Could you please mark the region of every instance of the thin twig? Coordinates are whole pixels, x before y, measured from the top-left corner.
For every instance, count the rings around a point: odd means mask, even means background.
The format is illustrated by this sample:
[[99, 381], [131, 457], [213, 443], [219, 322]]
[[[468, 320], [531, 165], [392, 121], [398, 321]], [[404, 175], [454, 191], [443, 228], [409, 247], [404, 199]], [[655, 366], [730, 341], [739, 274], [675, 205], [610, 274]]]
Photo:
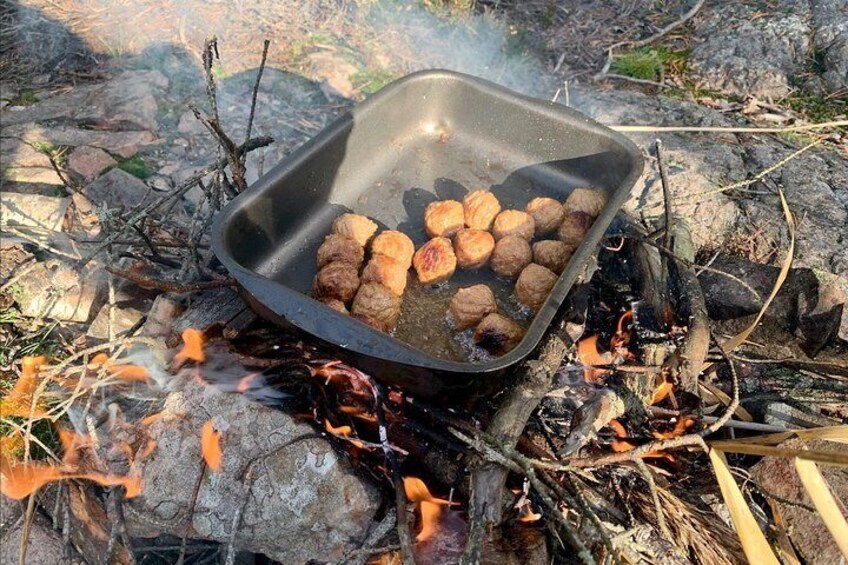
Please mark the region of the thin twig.
[[245, 139], [245, 143], [249, 140], [251, 135], [260, 83], [264, 70], [271, 40], [265, 39], [263, 45], [263, 50], [257, 76], [252, 95], [250, 110]]
[[655, 507], [655, 512], [658, 526], [660, 531], [668, 542], [674, 544], [674, 539], [668, 527], [662, 505], [654, 478], [651, 471], [646, 463], [641, 459], [635, 459], [634, 462], [648, 486], [652, 501]]
[[[217, 162], [202, 169], [187, 179], [180, 185], [134, 214], [113, 233], [101, 241], [97, 247], [79, 261], [78, 267], [84, 266], [107, 247], [115, 242], [123, 236], [125, 232], [145, 218], [160, 207], [181, 197], [196, 185], [198, 180], [215, 171], [218, 167], [227, 163], [227, 159], [222, 157]], [[239, 148], [239, 152], [248, 152], [269, 145], [274, 141], [272, 137], [264, 136], [252, 140]]]
[[661, 181], [664, 209], [664, 225], [663, 246], [668, 249], [671, 249], [672, 229], [672, 214], [671, 193], [669, 185], [668, 178], [663, 158], [662, 141], [658, 138], [655, 142], [657, 165]]
[[646, 133], [676, 132], [707, 133], [787, 133], [820, 129], [832, 129], [842, 127], [848, 127], [848, 120], [838, 120], [834, 121], [778, 127], [733, 127], [711, 126], [664, 126], [642, 125], [608, 125], [609, 128], [619, 132]]

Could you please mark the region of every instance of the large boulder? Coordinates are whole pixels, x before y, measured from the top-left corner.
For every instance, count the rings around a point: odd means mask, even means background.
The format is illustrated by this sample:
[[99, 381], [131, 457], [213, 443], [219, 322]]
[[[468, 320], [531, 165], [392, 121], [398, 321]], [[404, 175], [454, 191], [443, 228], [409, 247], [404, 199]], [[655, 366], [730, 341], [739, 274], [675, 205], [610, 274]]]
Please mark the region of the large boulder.
[[[358, 477], [326, 440], [314, 437], [315, 429], [281, 411], [262, 406], [238, 394], [225, 393], [189, 378], [167, 397], [162, 418], [150, 427], [150, 436], [158, 446], [141, 465], [141, 474], [150, 484], [139, 497], [127, 503], [127, 520], [131, 535], [144, 537], [167, 533], [179, 536], [190, 522], [190, 537], [208, 539], [226, 543], [233, 537], [234, 514], [244, 507], [235, 544], [241, 549], [264, 554], [277, 561], [295, 564], [310, 561], [335, 561], [364, 538], [380, 503], [379, 491]], [[209, 420], [222, 432], [223, 463], [220, 471], [206, 470], [198, 492], [193, 514], [189, 510], [195, 485], [202, 471], [200, 438], [202, 425]], [[245, 481], [245, 471], [252, 465], [252, 484]]]

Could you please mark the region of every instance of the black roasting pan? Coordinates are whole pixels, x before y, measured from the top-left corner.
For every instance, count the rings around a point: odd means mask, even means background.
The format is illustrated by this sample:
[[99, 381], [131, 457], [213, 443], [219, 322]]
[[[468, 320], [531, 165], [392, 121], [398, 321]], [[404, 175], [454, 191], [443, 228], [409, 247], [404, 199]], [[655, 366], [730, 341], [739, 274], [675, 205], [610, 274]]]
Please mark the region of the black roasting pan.
[[[523, 96], [483, 80], [454, 72], [437, 70], [414, 73], [391, 84], [352, 109], [282, 161], [223, 209], [213, 228], [212, 245], [218, 258], [236, 279], [248, 304], [260, 315], [276, 323], [300, 329], [332, 347], [341, 358], [387, 383], [424, 398], [454, 398], [497, 388], [510, 368], [530, 354], [538, 343], [642, 171], [643, 161], [640, 151], [630, 140], [566, 106]], [[466, 192], [479, 188], [492, 189], [504, 207], [521, 209], [535, 196], [546, 195], [562, 200], [577, 186], [590, 186], [607, 194], [607, 204], [580, 245], [538, 315], [533, 319], [521, 344], [502, 357], [474, 363], [437, 358], [329, 308], [307, 296], [315, 269], [315, 253], [336, 216], [350, 211], [371, 217], [384, 229], [400, 229], [412, 237], [417, 246], [427, 240], [423, 228], [423, 210], [428, 202], [446, 198], [461, 199]], [[420, 323], [449, 331], [440, 312], [433, 312]]]

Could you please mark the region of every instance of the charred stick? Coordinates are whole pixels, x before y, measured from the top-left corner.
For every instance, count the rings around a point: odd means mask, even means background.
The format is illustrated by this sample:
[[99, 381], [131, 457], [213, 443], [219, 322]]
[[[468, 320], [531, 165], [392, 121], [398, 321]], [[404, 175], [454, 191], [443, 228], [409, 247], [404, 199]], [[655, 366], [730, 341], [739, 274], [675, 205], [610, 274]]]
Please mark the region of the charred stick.
[[585, 564], [594, 564], [595, 560], [580, 538], [573, 526], [566, 520], [554, 499], [554, 495], [548, 487], [540, 481], [533, 467], [529, 465], [522, 465], [513, 459], [508, 457], [484, 441], [479, 434], [470, 436], [457, 429], [450, 428], [451, 433], [481, 454], [485, 460], [501, 466], [510, 471], [526, 476], [532, 487], [537, 493], [541, 501], [548, 510], [550, 515], [564, 532], [569, 543], [577, 552], [579, 558]]
[[664, 206], [664, 228], [663, 245], [667, 248], [671, 248], [672, 226], [671, 194], [666, 170], [663, 158], [662, 141], [658, 138], [655, 143], [657, 163], [661, 182]]
[[234, 279], [226, 278], [219, 280], [198, 282], [196, 283], [182, 284], [170, 281], [155, 279], [148, 277], [136, 272], [112, 267], [106, 267], [107, 272], [130, 281], [142, 288], [156, 290], [178, 294], [192, 292], [207, 290], [218, 288], [235, 286], [236, 282]]
[[[101, 241], [97, 247], [79, 261], [77, 266], [81, 268], [107, 247], [116, 242], [131, 228], [160, 207], [181, 197], [197, 184], [198, 180], [211, 173], [216, 171], [219, 167], [227, 164], [227, 158], [221, 158], [216, 162], [199, 171], [187, 179], [180, 185], [134, 214], [112, 234]], [[264, 136], [252, 140], [240, 147], [239, 151], [245, 153], [269, 145], [274, 141], [272, 137]]]
[[[509, 391], [488, 426], [486, 434], [496, 439], [500, 445], [515, 447], [531, 415], [551, 387], [553, 375], [559, 367], [566, 353], [566, 345], [558, 335], [550, 335], [542, 347], [538, 359], [527, 362], [522, 368], [518, 384]], [[472, 473], [472, 494], [481, 513], [477, 518], [489, 523], [498, 524], [502, 518], [502, 509], [500, 504], [507, 475], [506, 471], [499, 466], [482, 465]]]
[[[695, 253], [695, 248], [686, 222], [678, 221], [674, 227], [672, 248], [675, 253], [672, 268], [667, 272], [675, 278], [679, 292], [678, 316], [682, 319], [688, 321], [688, 330], [684, 345], [677, 350], [667, 364], [678, 373], [679, 384], [683, 390], [693, 394], [698, 393], [698, 377], [709, 349], [710, 331], [705, 297], [696, 273], [691, 266]], [[686, 263], [677, 259], [685, 259]]]
[[127, 531], [126, 524], [123, 512], [123, 494], [122, 487], [113, 487], [110, 490], [106, 500], [107, 515], [112, 524], [112, 528], [110, 534], [108, 555], [107, 560], [111, 561], [114, 543], [119, 540], [125, 549], [125, 554], [130, 564], [135, 564], [136, 562], [133, 552], [131, 539]]
[[[260, 83], [264, 70], [271, 40], [265, 39], [263, 43], [263, 50], [256, 80], [253, 90], [245, 140], [245, 141], [249, 140], [251, 135]], [[242, 164], [243, 160], [244, 156], [242, 156]]]

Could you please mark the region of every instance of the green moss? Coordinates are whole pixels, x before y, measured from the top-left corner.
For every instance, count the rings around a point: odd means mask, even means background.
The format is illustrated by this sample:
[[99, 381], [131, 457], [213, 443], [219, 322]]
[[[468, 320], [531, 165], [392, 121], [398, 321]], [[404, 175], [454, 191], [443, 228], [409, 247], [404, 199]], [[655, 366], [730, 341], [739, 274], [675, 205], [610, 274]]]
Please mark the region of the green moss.
[[26, 90], [18, 94], [16, 97], [12, 98], [6, 99], [11, 106], [28, 106], [34, 104], [38, 101], [35, 91], [30, 90]]
[[352, 78], [353, 85], [363, 93], [367, 95], [373, 94], [391, 82], [398, 78], [397, 74], [387, 69], [379, 69], [373, 70], [365, 69], [356, 73]]
[[689, 50], [671, 51], [663, 47], [644, 47], [614, 56], [610, 69], [614, 73], [638, 79], [656, 81], [670, 71], [674, 70], [680, 72], [685, 71], [685, 65]]
[[791, 109], [804, 116], [808, 121], [815, 122], [823, 122], [835, 120], [839, 116], [848, 114], [848, 99], [841, 97], [837, 97], [827, 98], [819, 95], [800, 93], [791, 95], [784, 99], [784, 104], [788, 105]]
[[139, 156], [134, 156], [120, 161], [116, 166], [120, 169], [138, 178], [143, 180], [148, 178], [154, 174], [153, 168], [149, 165]]

